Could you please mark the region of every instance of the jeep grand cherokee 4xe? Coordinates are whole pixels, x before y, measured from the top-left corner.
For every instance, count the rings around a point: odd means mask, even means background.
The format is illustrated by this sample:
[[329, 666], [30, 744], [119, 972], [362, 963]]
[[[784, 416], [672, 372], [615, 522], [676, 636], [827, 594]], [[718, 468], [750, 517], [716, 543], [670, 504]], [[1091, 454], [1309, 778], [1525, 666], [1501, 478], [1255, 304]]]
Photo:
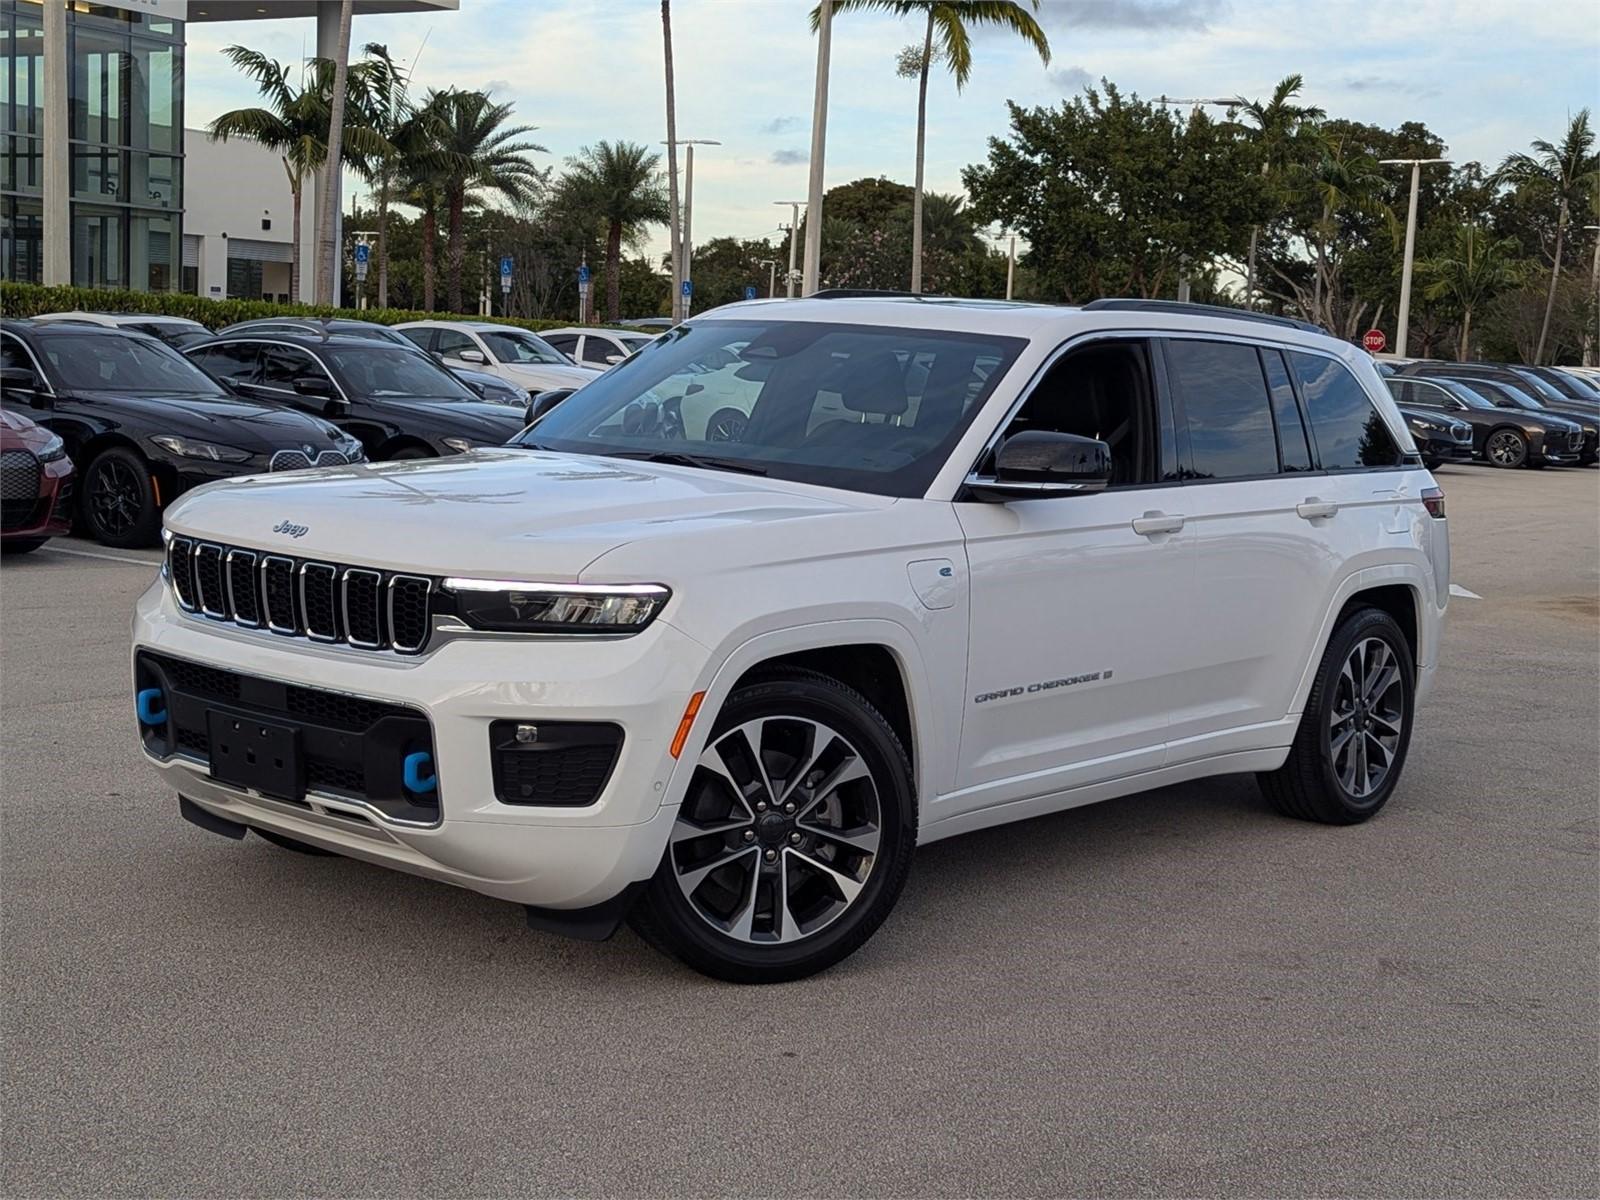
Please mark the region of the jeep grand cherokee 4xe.
[[[501, 449], [208, 487], [168, 510], [165, 576], [140, 599], [132, 633], [136, 707], [144, 752], [191, 821], [220, 833], [360, 858], [524, 904], [533, 925], [604, 937], [626, 916], [655, 943], [710, 975], [755, 982], [796, 978], [834, 963], [865, 942], [896, 902], [917, 844], [1196, 777], [1251, 771], [1283, 813], [1332, 825], [1362, 821], [1383, 807], [1400, 780], [1416, 708], [1432, 680], [1449, 582], [1444, 502], [1365, 352], [1297, 323], [1131, 301], [1067, 308], [885, 297], [733, 304], [687, 322], [596, 379]], [[677, 409], [693, 382], [735, 360], [745, 421], [736, 440], [700, 441]]]

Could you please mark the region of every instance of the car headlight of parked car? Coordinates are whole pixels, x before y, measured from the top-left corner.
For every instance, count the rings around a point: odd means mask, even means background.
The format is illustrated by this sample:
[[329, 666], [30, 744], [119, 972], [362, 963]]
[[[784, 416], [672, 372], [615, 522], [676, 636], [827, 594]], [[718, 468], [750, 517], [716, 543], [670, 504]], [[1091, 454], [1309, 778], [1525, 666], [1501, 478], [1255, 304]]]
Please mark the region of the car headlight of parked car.
[[52, 434], [37, 453], [36, 458], [41, 463], [53, 462], [65, 457], [66, 453], [64, 441], [60, 436]]
[[657, 584], [603, 585], [538, 584], [507, 581], [449, 578], [444, 581], [445, 589], [456, 595], [459, 616], [471, 627], [484, 631], [613, 635], [638, 633], [654, 619], [670, 596], [670, 589]]
[[445, 437], [440, 440], [444, 445], [457, 452], [464, 453], [473, 449], [481, 443], [475, 443], [466, 437]]
[[150, 439], [153, 443], [173, 454], [183, 457], [230, 463], [239, 463], [247, 461], [252, 457], [252, 452], [228, 446], [172, 435], [155, 435]]

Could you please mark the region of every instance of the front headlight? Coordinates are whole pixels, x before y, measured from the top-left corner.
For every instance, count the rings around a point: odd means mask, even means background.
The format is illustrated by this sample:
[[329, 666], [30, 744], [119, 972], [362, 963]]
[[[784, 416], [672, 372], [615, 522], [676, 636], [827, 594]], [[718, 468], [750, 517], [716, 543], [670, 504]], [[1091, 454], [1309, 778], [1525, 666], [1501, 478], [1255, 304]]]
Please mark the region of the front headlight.
[[465, 437], [446, 437], [441, 439], [443, 444], [456, 452], [463, 453], [470, 451], [475, 447], [474, 443]]
[[447, 578], [443, 587], [456, 596], [458, 616], [473, 628], [488, 631], [538, 633], [631, 634], [642, 630], [655, 618], [672, 593], [665, 586], [653, 584], [623, 585], [596, 585], [525, 583], [513, 581]]
[[1421, 431], [1427, 431], [1436, 428], [1431, 422], [1417, 418], [1411, 418], [1409, 422], [1412, 428]]
[[349, 464], [365, 461], [364, 447], [358, 439], [339, 431], [335, 441], [336, 449], [345, 456]]
[[230, 463], [246, 462], [253, 456], [250, 451], [173, 435], [155, 435], [150, 440], [155, 444], [173, 454], [183, 457]]
[[64, 457], [66, 453], [63, 439], [57, 435], [52, 434], [35, 456], [41, 464], [56, 461]]

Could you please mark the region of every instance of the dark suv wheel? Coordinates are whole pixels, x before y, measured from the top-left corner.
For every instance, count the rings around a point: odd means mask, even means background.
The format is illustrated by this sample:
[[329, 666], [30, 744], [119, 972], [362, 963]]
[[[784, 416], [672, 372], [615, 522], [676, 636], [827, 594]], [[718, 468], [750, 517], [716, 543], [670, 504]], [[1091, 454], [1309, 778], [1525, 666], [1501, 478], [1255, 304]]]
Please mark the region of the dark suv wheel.
[[1411, 649], [1395, 619], [1381, 610], [1363, 607], [1346, 614], [1329, 641], [1286, 763], [1276, 771], [1257, 775], [1263, 791], [1276, 808], [1290, 817], [1336, 824], [1351, 824], [1366, 820], [1383, 807], [1397, 783], [1404, 764], [1412, 724], [1415, 671]]
[[124, 447], [114, 447], [99, 454], [89, 465], [84, 478], [80, 510], [83, 522], [91, 536], [104, 545], [120, 548], [133, 548], [154, 545], [158, 538], [161, 518], [148, 463], [136, 452]]
[[770, 983], [806, 977], [845, 958], [863, 944], [892, 909], [906, 879], [915, 845], [915, 808], [910, 763], [893, 729], [862, 695], [827, 676], [795, 670], [737, 688], [724, 706], [696, 766], [662, 862], [630, 920], [645, 938], [705, 974], [733, 982]]

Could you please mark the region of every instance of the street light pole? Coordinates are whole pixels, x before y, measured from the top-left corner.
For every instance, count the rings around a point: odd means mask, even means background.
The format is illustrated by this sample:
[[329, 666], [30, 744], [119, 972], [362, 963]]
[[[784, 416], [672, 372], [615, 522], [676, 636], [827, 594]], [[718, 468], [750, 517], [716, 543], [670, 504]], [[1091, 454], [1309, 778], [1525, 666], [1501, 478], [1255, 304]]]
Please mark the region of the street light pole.
[[1007, 277], [1005, 297], [1009, 302], [1013, 297], [1013, 291], [1015, 260], [1015, 250], [1016, 240], [1014, 232], [1009, 237]]
[[1600, 338], [1597, 328], [1600, 324], [1600, 224], [1583, 226], [1584, 230], [1595, 233], [1595, 246], [1591, 276], [1591, 296], [1595, 311], [1585, 332], [1583, 354], [1583, 365], [1587, 367], [1595, 366], [1600, 355], [1596, 353], [1597, 342]]
[[781, 206], [786, 205], [791, 208], [791, 223], [789, 229], [789, 260], [786, 292], [788, 298], [793, 299], [795, 290], [797, 242], [799, 237], [798, 222], [799, 209], [806, 201], [782, 201], [773, 203]]
[[[692, 250], [691, 242], [694, 147], [698, 145], [720, 146], [720, 141], [705, 139], [678, 139], [676, 145], [687, 147], [682, 212], [682, 228], [680, 242], [680, 278], [674, 280], [673, 286], [681, 296], [683, 284], [692, 280], [691, 264]], [[689, 317], [690, 297], [682, 297], [681, 320]], [[675, 308], [679, 297], [674, 297]]]
[[1440, 158], [1402, 159], [1379, 160], [1382, 165], [1410, 165], [1411, 179], [1397, 326], [1397, 333], [1394, 352], [1402, 356], [1407, 355], [1409, 312], [1412, 286], [1413, 266], [1421, 165], [1448, 164], [1451, 160]]
[[820, 0], [818, 7], [818, 47], [809, 171], [808, 211], [802, 292], [809, 297], [819, 286], [823, 198], [823, 183], [833, 0]]
[[757, 265], [765, 265], [769, 267], [769, 286], [768, 299], [774, 298], [775, 293], [775, 277], [777, 262], [775, 259], [766, 259], [762, 260], [757, 260]]

